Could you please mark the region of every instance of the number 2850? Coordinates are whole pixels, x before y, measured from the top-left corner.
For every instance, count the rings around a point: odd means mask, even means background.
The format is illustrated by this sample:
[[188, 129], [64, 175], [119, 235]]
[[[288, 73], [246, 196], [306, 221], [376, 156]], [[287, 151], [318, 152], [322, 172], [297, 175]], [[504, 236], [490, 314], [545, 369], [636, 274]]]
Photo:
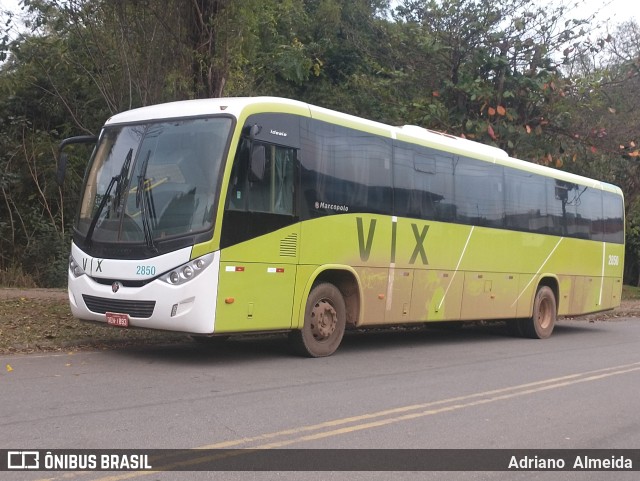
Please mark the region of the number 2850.
[[156, 270], [155, 266], [145, 265], [138, 265], [136, 268], [136, 275], [144, 276], [148, 276], [155, 275], [156, 271]]
[[619, 256], [617, 255], [609, 255], [608, 258], [608, 265], [613, 266], [618, 266], [619, 264]]

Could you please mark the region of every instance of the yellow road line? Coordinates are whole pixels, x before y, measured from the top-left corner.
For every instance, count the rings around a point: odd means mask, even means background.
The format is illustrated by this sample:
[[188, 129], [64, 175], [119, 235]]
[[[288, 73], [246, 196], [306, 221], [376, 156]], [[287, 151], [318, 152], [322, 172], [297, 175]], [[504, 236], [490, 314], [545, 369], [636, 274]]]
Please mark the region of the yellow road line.
[[[209, 454], [196, 458], [162, 465], [162, 470], [151, 471], [129, 472], [99, 478], [95, 481], [119, 481], [170, 470], [178, 470], [225, 458], [238, 456], [244, 454], [246, 449], [266, 450], [285, 447], [300, 443], [338, 436], [444, 413], [538, 393], [587, 382], [592, 382], [611, 377], [640, 371], [640, 362], [634, 363], [553, 378], [545, 380], [460, 396], [432, 402], [399, 407], [300, 427], [202, 446], [192, 449], [226, 449], [239, 446], [239, 449], [218, 454]], [[263, 444], [252, 445], [258, 441]], [[286, 438], [279, 441], [275, 438]], [[63, 478], [52, 478], [44, 481]]]

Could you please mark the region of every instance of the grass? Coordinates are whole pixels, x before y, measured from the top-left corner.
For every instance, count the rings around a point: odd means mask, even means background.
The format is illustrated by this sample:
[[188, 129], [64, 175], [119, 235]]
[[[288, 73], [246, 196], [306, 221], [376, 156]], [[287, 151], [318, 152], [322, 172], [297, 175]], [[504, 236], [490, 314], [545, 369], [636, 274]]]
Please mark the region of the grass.
[[623, 288], [622, 296], [623, 300], [640, 300], [640, 287], [630, 286], [626, 286], [626, 284]]
[[0, 269], [0, 286], [12, 287], [33, 288], [37, 285], [32, 276], [24, 272], [21, 267], [11, 266], [5, 269]]
[[131, 344], [140, 344], [174, 342], [187, 339], [186, 335], [167, 332], [130, 329], [120, 329], [77, 320], [70, 313], [67, 299], [16, 297], [0, 300], [0, 354], [23, 353], [50, 351], [61, 351], [108, 348]]

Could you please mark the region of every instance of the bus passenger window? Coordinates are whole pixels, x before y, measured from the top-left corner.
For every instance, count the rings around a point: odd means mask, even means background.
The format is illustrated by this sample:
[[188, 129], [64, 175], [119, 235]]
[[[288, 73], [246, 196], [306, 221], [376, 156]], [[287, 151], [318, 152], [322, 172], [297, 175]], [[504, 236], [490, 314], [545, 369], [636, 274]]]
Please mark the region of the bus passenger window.
[[251, 174], [249, 164], [251, 155], [249, 146], [247, 141], [240, 148], [233, 167], [228, 196], [228, 210], [259, 212], [287, 215], [294, 215], [294, 179], [296, 151], [292, 148], [266, 144], [257, 144], [258, 147], [265, 149], [265, 159], [264, 174], [258, 178]]
[[264, 175], [261, 180], [249, 183], [248, 210], [254, 212], [264, 212], [287, 215], [293, 215], [293, 182], [295, 149], [273, 145], [266, 145], [266, 165]]

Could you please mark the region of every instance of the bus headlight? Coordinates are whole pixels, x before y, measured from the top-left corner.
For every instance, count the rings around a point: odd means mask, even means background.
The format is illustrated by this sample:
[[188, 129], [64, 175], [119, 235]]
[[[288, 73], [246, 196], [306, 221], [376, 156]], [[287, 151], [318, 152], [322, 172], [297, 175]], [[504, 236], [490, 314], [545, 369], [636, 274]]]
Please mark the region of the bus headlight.
[[183, 279], [190, 280], [194, 275], [194, 269], [189, 264], [182, 269], [182, 276], [185, 278]]
[[211, 253], [189, 262], [172, 270], [159, 277], [160, 280], [172, 285], [180, 285], [198, 276], [208, 266], [213, 262], [214, 254]]
[[69, 269], [71, 273], [74, 277], [75, 278], [79, 277], [85, 274], [84, 270], [75, 260], [71, 255], [69, 258]]

